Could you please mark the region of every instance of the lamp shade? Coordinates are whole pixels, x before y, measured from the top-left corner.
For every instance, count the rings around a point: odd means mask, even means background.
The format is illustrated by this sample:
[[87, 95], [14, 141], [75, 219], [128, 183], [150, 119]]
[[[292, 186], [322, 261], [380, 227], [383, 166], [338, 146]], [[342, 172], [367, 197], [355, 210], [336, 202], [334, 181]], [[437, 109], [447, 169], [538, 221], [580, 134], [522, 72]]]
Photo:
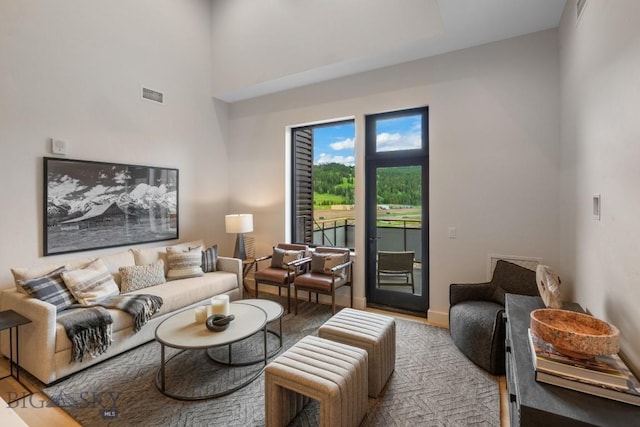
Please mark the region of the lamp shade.
[[253, 231], [253, 214], [231, 214], [225, 216], [225, 229], [227, 233], [233, 233], [238, 234], [245, 233]]

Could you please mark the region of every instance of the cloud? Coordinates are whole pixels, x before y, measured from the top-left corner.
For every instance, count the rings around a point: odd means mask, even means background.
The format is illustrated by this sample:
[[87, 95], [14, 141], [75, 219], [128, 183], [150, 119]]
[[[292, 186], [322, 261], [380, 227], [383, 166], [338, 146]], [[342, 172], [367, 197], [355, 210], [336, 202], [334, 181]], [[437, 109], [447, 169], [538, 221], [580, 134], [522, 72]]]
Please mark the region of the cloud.
[[48, 190], [48, 196], [64, 198], [67, 194], [82, 190], [86, 188], [86, 186], [81, 185], [79, 180], [72, 178], [67, 175], [63, 175], [58, 181], [53, 181], [49, 183]]
[[318, 157], [315, 163], [317, 165], [321, 164], [336, 163], [343, 164], [349, 166], [353, 166], [355, 163], [355, 156], [337, 156], [325, 153], [321, 153]]
[[125, 184], [131, 177], [128, 172], [129, 171], [123, 170], [121, 171], [117, 171], [114, 176], [113, 181], [118, 184]]
[[340, 150], [353, 149], [355, 145], [355, 142], [353, 138], [348, 138], [340, 141], [337, 141], [330, 144], [330, 147], [334, 150], [338, 151]]
[[388, 133], [384, 132], [377, 135], [377, 151], [395, 151], [411, 149], [417, 149], [421, 147], [421, 132], [416, 132], [403, 134], [401, 133]]

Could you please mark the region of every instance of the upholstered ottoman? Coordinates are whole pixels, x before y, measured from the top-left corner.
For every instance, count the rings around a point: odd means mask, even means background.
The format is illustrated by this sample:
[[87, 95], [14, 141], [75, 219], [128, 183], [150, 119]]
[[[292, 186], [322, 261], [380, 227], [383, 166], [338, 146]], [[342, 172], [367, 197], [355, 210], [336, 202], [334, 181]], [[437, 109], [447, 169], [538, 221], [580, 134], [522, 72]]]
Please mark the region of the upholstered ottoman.
[[284, 353], [268, 364], [265, 370], [265, 418], [267, 427], [279, 427], [288, 425], [310, 399], [317, 400], [320, 408], [320, 425], [325, 427], [334, 426], [358, 426], [368, 411], [367, 383], [368, 356], [364, 350], [312, 336], [306, 336]]
[[390, 317], [349, 308], [345, 308], [331, 318], [320, 327], [318, 331], [320, 337], [364, 349], [368, 352], [369, 359], [368, 382], [368, 396], [377, 397], [383, 389], [395, 367], [396, 344], [395, 333], [395, 320]]

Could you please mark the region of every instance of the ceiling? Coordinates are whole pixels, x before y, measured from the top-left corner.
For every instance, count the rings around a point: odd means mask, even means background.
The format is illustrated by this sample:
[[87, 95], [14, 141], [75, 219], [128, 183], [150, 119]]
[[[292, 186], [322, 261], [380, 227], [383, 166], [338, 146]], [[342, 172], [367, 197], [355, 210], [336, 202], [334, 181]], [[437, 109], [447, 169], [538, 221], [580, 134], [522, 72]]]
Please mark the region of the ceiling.
[[[214, 62], [218, 53], [224, 66], [228, 67], [232, 76], [226, 85], [224, 78], [218, 78], [219, 84], [214, 86], [214, 96], [228, 102], [234, 102], [375, 69], [540, 31], [558, 27], [567, 0], [413, 0], [409, 2], [389, 2], [394, 8], [393, 13], [406, 15], [390, 17], [396, 20], [393, 34], [381, 32], [369, 34], [364, 37], [358, 32], [342, 33], [334, 37], [315, 37], [320, 41], [311, 48], [315, 56], [297, 62], [307, 64], [307, 69], [299, 69], [295, 63], [286, 63], [287, 55], [300, 58], [303, 49], [290, 43], [272, 43], [272, 51], [268, 51], [270, 61], [262, 61], [262, 67], [252, 75], [246, 74], [245, 80], [239, 79], [238, 69], [242, 68], [239, 64], [234, 66], [231, 56], [224, 57], [225, 52], [218, 52], [214, 49]], [[363, 14], [370, 24], [372, 20], [386, 21], [392, 10], [362, 12], [363, 3], [359, 2], [359, 11], [346, 17], [352, 22]], [[234, 7], [227, 3], [224, 9], [214, 7], [214, 29], [229, 21], [229, 8]], [[276, 26], [260, 29], [264, 33], [276, 32], [289, 23], [283, 21]], [[224, 31], [245, 31], [240, 37], [246, 39], [246, 28], [228, 26]], [[323, 9], [307, 9], [301, 12], [297, 8], [293, 13], [311, 12], [315, 15], [323, 13]], [[412, 22], [412, 28], [406, 30], [402, 28], [402, 22]], [[419, 17], [425, 25], [416, 25], [416, 11], [421, 13]], [[369, 26], [357, 21], [358, 28], [365, 32]], [[292, 9], [292, 3], [279, 3], [278, 7]], [[332, 2], [322, 2], [329, 15]], [[324, 62], [314, 63], [315, 58], [328, 58]], [[307, 3], [304, 7], [318, 7], [316, 3]], [[334, 13], [331, 18], [332, 22], [341, 18]], [[357, 44], [352, 43], [351, 37], [360, 39]], [[396, 32], [403, 32], [400, 37], [393, 38]], [[292, 14], [291, 10], [286, 10], [288, 19]], [[280, 68], [269, 69], [271, 63]], [[235, 45], [233, 49], [249, 48]], [[428, 26], [430, 31], [418, 28]], [[264, 46], [259, 46], [263, 51], [268, 49]], [[288, 53], [287, 44], [292, 44]], [[252, 72], [245, 67], [245, 73]], [[257, 27], [254, 20], [252, 26]], [[265, 19], [259, 25], [264, 25]]]

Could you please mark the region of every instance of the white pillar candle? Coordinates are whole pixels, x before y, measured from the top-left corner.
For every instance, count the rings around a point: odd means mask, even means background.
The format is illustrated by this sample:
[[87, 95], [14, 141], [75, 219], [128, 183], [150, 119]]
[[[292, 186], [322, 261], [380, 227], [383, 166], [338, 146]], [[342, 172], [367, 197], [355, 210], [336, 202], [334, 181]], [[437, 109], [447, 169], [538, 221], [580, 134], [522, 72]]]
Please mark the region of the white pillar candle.
[[211, 311], [212, 315], [226, 315], [225, 312], [225, 301], [218, 299], [213, 298], [211, 302]]
[[219, 295], [212, 298], [212, 310], [214, 306], [214, 301], [217, 302], [222, 301], [223, 305], [223, 309], [222, 313], [212, 313], [215, 314], [222, 314], [227, 316], [230, 314], [229, 297], [228, 295]]
[[207, 307], [203, 306], [199, 307], [195, 307], [195, 322], [198, 323], [205, 323], [205, 322], [207, 318]]

